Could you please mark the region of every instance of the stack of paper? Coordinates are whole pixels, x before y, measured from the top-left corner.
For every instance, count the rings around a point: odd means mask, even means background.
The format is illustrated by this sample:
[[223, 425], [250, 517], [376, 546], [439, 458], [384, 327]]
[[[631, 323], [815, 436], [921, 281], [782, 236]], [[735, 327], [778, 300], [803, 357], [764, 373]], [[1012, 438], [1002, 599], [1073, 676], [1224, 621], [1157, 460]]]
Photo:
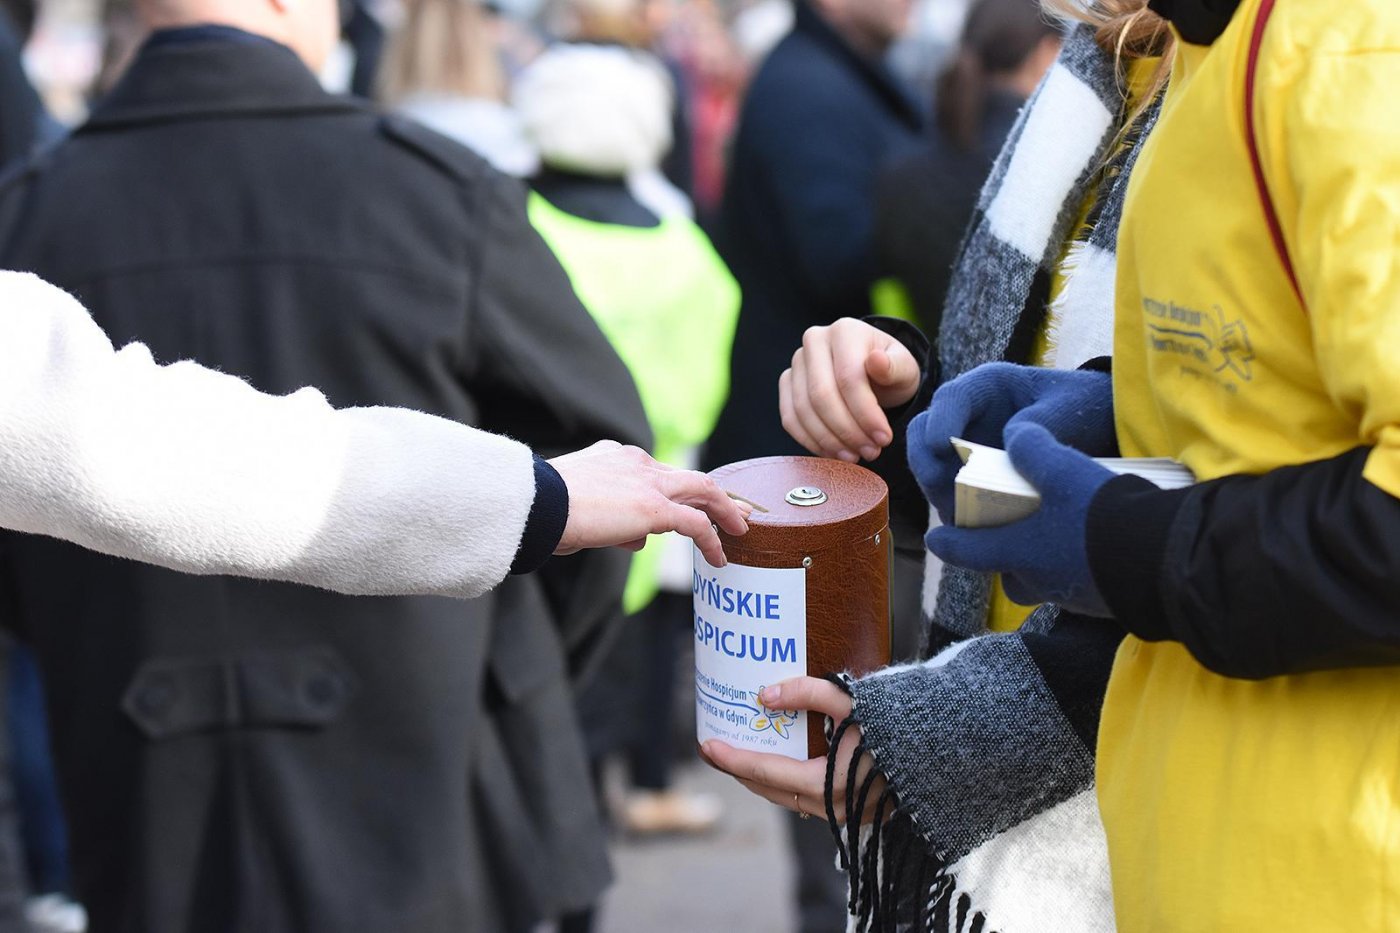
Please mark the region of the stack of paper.
[[[955, 478], [955, 519], [957, 526], [970, 528], [999, 526], [1019, 520], [1033, 514], [1040, 505], [1040, 496], [1032, 485], [1016, 471], [1005, 451], [956, 438], [949, 439], [965, 464]], [[1137, 475], [1164, 489], [1177, 489], [1190, 485], [1196, 481], [1191, 471], [1182, 464], [1169, 458], [1094, 458], [1096, 462], [1115, 473]]]

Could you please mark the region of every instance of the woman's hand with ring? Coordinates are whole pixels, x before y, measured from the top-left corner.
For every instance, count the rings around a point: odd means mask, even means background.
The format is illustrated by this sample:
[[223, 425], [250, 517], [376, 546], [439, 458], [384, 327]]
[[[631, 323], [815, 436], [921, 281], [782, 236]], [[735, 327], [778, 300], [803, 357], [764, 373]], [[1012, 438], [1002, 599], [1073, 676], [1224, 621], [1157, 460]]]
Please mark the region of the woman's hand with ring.
[[[734, 777], [753, 793], [805, 817], [828, 818], [825, 796], [827, 757], [821, 757], [800, 761], [781, 755], [740, 749], [718, 740], [708, 740], [702, 747], [702, 753], [710, 764]], [[839, 723], [851, 715], [852, 699], [837, 685], [819, 678], [800, 677], [764, 688], [759, 698], [769, 708], [805, 710], [824, 715]], [[851, 759], [860, 741], [860, 727], [852, 725], [845, 732], [838, 747], [832, 794], [832, 802], [838, 824], [845, 822], [847, 785]], [[869, 793], [861, 822], [870, 822], [884, 786], [884, 778], [878, 775]], [[866, 752], [857, 766], [855, 787], [860, 788], [874, 767], [873, 758]]]

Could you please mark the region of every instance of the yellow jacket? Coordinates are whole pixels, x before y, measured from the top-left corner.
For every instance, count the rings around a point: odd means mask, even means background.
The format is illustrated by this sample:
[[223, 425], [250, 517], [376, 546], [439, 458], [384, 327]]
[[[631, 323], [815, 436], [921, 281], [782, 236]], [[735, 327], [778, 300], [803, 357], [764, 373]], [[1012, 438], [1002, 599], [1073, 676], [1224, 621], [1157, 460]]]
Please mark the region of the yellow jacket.
[[[1210, 48], [1182, 44], [1160, 121], [1140, 154], [1120, 231], [1114, 379], [1123, 455], [1182, 458], [1202, 480], [1234, 474], [1259, 474], [1368, 447], [1364, 479], [1392, 496], [1400, 496], [1400, 3], [1395, 0], [1279, 0], [1262, 45], [1254, 102], [1262, 164], [1307, 308], [1301, 307], [1270, 240], [1250, 167], [1245, 126], [1245, 75], [1249, 41], [1261, 0], [1243, 0], [1229, 27]], [[1099, 791], [1109, 846], [1121, 932], [1400, 930], [1400, 669], [1374, 666], [1240, 681], [1208, 672], [1179, 642], [1147, 642], [1129, 636], [1119, 652], [1106, 696], [1099, 742]], [[1239, 540], [1240, 549], [1262, 548], [1267, 542]]]

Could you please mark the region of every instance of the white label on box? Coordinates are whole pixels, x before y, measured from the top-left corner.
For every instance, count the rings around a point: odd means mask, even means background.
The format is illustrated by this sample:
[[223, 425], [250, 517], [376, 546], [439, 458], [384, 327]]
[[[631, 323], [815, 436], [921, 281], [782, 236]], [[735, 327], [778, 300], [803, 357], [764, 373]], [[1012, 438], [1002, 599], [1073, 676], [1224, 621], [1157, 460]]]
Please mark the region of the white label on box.
[[756, 696], [764, 686], [807, 673], [806, 571], [800, 568], [784, 569], [755, 568], [730, 562], [724, 569], [711, 566], [697, 548], [694, 553], [693, 594], [696, 670], [697, 736], [699, 742], [717, 738], [737, 747], [782, 754], [802, 761], [808, 758], [807, 714], [802, 711], [768, 709]]

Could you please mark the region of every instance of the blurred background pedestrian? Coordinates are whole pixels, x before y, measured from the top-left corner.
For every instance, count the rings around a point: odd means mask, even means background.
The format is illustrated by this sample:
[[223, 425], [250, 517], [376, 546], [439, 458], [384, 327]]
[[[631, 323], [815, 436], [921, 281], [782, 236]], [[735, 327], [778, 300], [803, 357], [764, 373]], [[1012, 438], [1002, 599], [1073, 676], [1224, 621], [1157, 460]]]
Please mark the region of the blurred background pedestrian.
[[[654, 455], [665, 463], [694, 466], [727, 394], [729, 353], [739, 305], [739, 287], [701, 229], [684, 215], [662, 215], [643, 204], [628, 182], [643, 172], [656, 171], [672, 145], [673, 84], [660, 62], [648, 52], [628, 45], [558, 44], [537, 59], [520, 75], [512, 98], [543, 165], [531, 182], [530, 218], [562, 262], [579, 295], [634, 375], [655, 438]], [[622, 806], [622, 823], [634, 832], [693, 832], [711, 828], [720, 815], [717, 800], [671, 789], [670, 776], [678, 636], [689, 627], [690, 546], [682, 539], [654, 539], [634, 558], [622, 604], [629, 617], [598, 673], [580, 692], [580, 714], [601, 798], [602, 763], [613, 753], [626, 752], [632, 793]], [[593, 930], [592, 910], [566, 918], [563, 931]]]
[[388, 105], [472, 149], [506, 174], [522, 177], [533, 174], [539, 165], [538, 153], [526, 135], [517, 112], [507, 103], [508, 84], [499, 37], [501, 24], [497, 15], [476, 0], [417, 0], [409, 8], [389, 50], [379, 88], [379, 97]]
[[938, 79], [934, 96], [934, 118], [920, 147], [895, 159], [880, 172], [874, 188], [874, 237], [877, 260], [905, 292], [915, 323], [927, 334], [937, 334], [952, 267], [984, 181], [1018, 113], [1059, 52], [1062, 28], [1027, 0], [978, 0], [971, 8], [958, 49]]
[[[737, 133], [719, 233], [720, 248], [742, 286], [744, 298], [732, 356], [732, 391], [708, 449], [707, 462], [714, 466], [758, 456], [802, 452], [782, 429], [775, 396], [777, 381], [807, 327], [872, 312], [874, 288], [882, 277], [874, 247], [873, 187], [886, 162], [916, 145], [923, 119], [913, 99], [881, 58], [906, 28], [911, 8], [909, 0], [796, 0], [794, 27], [762, 64], [747, 94]], [[798, 864], [798, 899], [801, 933], [845, 930], [845, 881], [833, 868], [835, 850], [824, 826], [792, 817], [789, 824]], [[921, 563], [915, 557], [895, 575], [896, 602], [917, 605]], [[917, 626], [896, 635], [898, 657], [913, 653]], [[896, 545], [919, 532], [893, 528]]]

